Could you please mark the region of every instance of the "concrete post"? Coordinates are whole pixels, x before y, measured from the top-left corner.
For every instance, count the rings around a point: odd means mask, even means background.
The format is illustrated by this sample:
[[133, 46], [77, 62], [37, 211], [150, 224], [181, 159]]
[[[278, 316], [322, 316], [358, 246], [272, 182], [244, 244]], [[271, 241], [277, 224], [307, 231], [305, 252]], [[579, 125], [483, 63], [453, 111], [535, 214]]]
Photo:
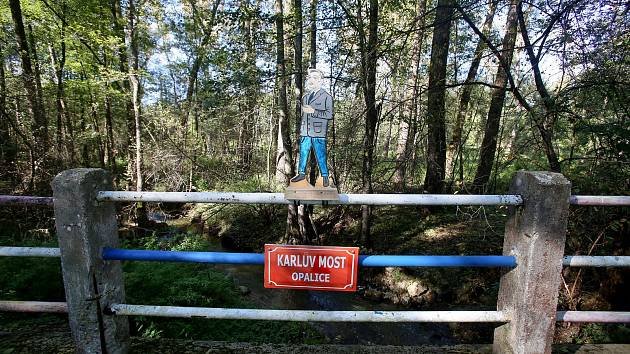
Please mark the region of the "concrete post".
[[503, 254], [517, 256], [517, 267], [504, 274], [501, 279], [497, 305], [498, 310], [506, 312], [511, 319], [509, 323], [495, 329], [493, 349], [494, 353], [551, 353], [555, 325], [558, 293], [561, 282], [561, 274], [565, 243], [570, 191], [570, 182], [561, 174], [549, 172], [527, 172], [519, 171], [513, 178], [510, 189], [510, 194], [520, 194], [524, 201], [522, 207], [510, 207], [510, 214], [505, 229]]
[[120, 261], [102, 261], [101, 256], [102, 247], [118, 247], [117, 223], [114, 204], [95, 201], [98, 190], [112, 190], [112, 177], [106, 170], [81, 168], [62, 172], [55, 177], [52, 183], [54, 201], [55, 221], [61, 254], [62, 269], [71, 330], [75, 345], [78, 353], [124, 353], [128, 352], [129, 331], [127, 318], [104, 315], [103, 311], [112, 303], [124, 303], [124, 288]]

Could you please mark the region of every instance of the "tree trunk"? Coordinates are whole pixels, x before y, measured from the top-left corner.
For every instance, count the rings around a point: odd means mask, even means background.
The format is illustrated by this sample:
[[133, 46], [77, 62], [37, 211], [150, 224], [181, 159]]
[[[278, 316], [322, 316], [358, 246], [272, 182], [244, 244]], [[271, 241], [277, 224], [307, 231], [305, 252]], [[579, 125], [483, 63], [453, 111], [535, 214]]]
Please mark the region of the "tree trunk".
[[516, 9], [518, 0], [511, 0], [506, 25], [506, 32], [503, 39], [500, 59], [504, 64], [498, 66], [494, 84], [497, 88], [493, 89], [482, 142], [479, 155], [480, 157], [479, 162], [473, 183], [473, 190], [480, 192], [485, 191], [493, 168], [497, 145], [497, 140], [502, 112], [506, 94], [507, 78], [507, 73], [505, 68], [509, 69], [511, 67], [517, 31], [517, 16]]
[[117, 86], [125, 96], [125, 123], [127, 130], [124, 142], [124, 150], [126, 151], [127, 163], [127, 174], [128, 182], [127, 189], [131, 189], [137, 184], [136, 180], [136, 176], [134, 172], [134, 151], [135, 121], [133, 97], [131, 97], [131, 87], [126, 42], [122, 19], [123, 18], [120, 0], [111, 0], [110, 5], [112, 16], [112, 25], [114, 34], [121, 43], [118, 46], [118, 51], [119, 69], [120, 73], [126, 75], [126, 78], [122, 80], [122, 85], [118, 84]]
[[531, 112], [534, 116], [535, 124], [541, 135], [542, 140], [545, 152], [549, 165], [551, 171], [561, 173], [561, 166], [553, 144], [553, 128], [557, 116], [555, 100], [552, 99], [542, 79], [540, 68], [540, 56], [535, 55], [527, 30], [524, 16], [522, 10], [522, 2], [519, 1], [516, 10], [521, 33], [525, 47], [526, 52], [533, 72], [537, 91], [542, 99], [544, 114], [540, 117], [536, 116], [537, 112]]
[[41, 107], [43, 118], [44, 130], [46, 133], [46, 138], [48, 141], [48, 122], [45, 108], [43, 102], [43, 92], [41, 74], [41, 68], [39, 58], [37, 52], [37, 47], [34, 36], [32, 27], [30, 24], [28, 25], [31, 55], [33, 62], [34, 76], [37, 95], [36, 99], [37, 99], [39, 107]]
[[[482, 39], [479, 39], [474, 54], [466, 79], [462, 88], [455, 124], [452, 136], [447, 148], [446, 167], [446, 177], [454, 180], [454, 166], [456, 158], [460, 152], [462, 147], [462, 135], [464, 123], [466, 118], [473, 88], [472, 82], [475, 80], [478, 70], [486, 45]], [[492, 0], [489, 5], [488, 13], [482, 27], [482, 33], [487, 37], [491, 29], [499, 0]]]
[[111, 100], [109, 95], [105, 95], [105, 119], [107, 138], [106, 142], [107, 154], [107, 163], [108, 167], [112, 172], [115, 177], [116, 174], [116, 165], [114, 147], [113, 124], [113, 118], [112, 105]]
[[[296, 150], [299, 149], [297, 139], [300, 135], [301, 117], [301, 99], [304, 94], [304, 88], [303, 41], [303, 23], [302, 0], [293, 0], [293, 10], [295, 37], [294, 42], [294, 52], [295, 82], [295, 105], [294, 110], [295, 114], [296, 144]], [[312, 207], [301, 205], [297, 209], [298, 214], [299, 238], [296, 242], [302, 244], [309, 244], [316, 236], [311, 220], [310, 214]], [[315, 184], [317, 176], [317, 167], [312, 149], [310, 152], [310, 169], [309, 178], [311, 184]]]
[[129, 78], [131, 86], [132, 103], [134, 115], [135, 159], [135, 173], [136, 191], [142, 191], [143, 187], [142, 168], [141, 132], [141, 90], [139, 76], [139, 57], [138, 30], [136, 24], [136, 19], [137, 13], [135, 0], [129, 0], [128, 17], [128, 23], [129, 39], [131, 55], [131, 68], [129, 74]]
[[310, 38], [309, 36], [310, 43], [309, 48], [310, 48], [309, 52], [310, 56], [310, 68], [316, 68], [317, 60], [317, 8], [318, 0], [311, 0], [310, 7]]
[[102, 135], [100, 129], [100, 125], [98, 119], [98, 113], [90, 84], [88, 80], [89, 105], [90, 109], [90, 116], [92, 119], [92, 123], [94, 130], [94, 136], [96, 137], [97, 147], [97, 153], [100, 167], [105, 169], [105, 148], [102, 139]]
[[[368, 19], [369, 18], [367, 40], [363, 25], [362, 6], [360, 1], [358, 7], [358, 23], [357, 28], [359, 36], [359, 46], [361, 57], [361, 70], [363, 94], [366, 107], [365, 130], [363, 152], [362, 179], [362, 192], [368, 194], [373, 193], [372, 176], [374, 151], [376, 127], [378, 119], [378, 111], [376, 105], [376, 68], [378, 56], [378, 0], [369, 0]], [[371, 206], [362, 204], [361, 240], [366, 247], [371, 247]]]
[[254, 10], [250, 5], [249, 0], [242, 0], [241, 5], [242, 11], [245, 15], [242, 24], [242, 29], [246, 48], [244, 57], [246, 72], [245, 88], [246, 98], [246, 106], [243, 113], [243, 118], [241, 122], [241, 136], [239, 140], [239, 163], [244, 173], [248, 172], [250, 168], [253, 145], [252, 144], [252, 135], [250, 131], [254, 125], [252, 123], [257, 114], [257, 104], [259, 88], [258, 85], [258, 70], [256, 64], [257, 58], [255, 46], [256, 40], [255, 36], [258, 30], [257, 21], [254, 19], [258, 12], [258, 5]]
[[[212, 29], [214, 26], [216, 16], [221, 0], [214, 0], [212, 7], [211, 17], [210, 18], [207, 25], [203, 26], [204, 34], [201, 42], [196, 51], [192, 66], [191, 67], [189, 73], [186, 94], [186, 110], [182, 115], [182, 119], [181, 124], [184, 130], [184, 135], [186, 134], [189, 115], [193, 110], [193, 98], [200, 68], [203, 61], [206, 57], [206, 48], [212, 38]], [[194, 1], [190, 3], [194, 6]]]
[[301, 115], [301, 98], [304, 94], [303, 89], [303, 32], [303, 23], [302, 0], [293, 0], [293, 11], [295, 35], [294, 44], [294, 72], [296, 95], [295, 106], [296, 128], [296, 136], [299, 136], [300, 126], [300, 119], [298, 119]]
[[30, 115], [34, 122], [33, 129], [33, 137], [37, 145], [35, 158], [38, 159], [47, 151], [48, 139], [47, 124], [45, 115], [38, 96], [30, 53], [22, 17], [22, 13], [19, 0], [10, 0], [9, 3], [11, 10], [15, 31], [16, 38], [22, 69], [22, 79], [26, 91], [27, 107]]
[[426, 190], [430, 193], [442, 193], [444, 184], [446, 152], [445, 123], [445, 104], [447, 59], [448, 55], [450, 31], [455, 0], [438, 0], [432, 44], [429, 74], [428, 100], [427, 107], [428, 132], [427, 147], [427, 170], [424, 184]]
[[[290, 137], [289, 123], [288, 119], [289, 115], [289, 108], [287, 98], [287, 83], [284, 40], [284, 16], [282, 0], [275, 0], [274, 5], [276, 32], [276, 79], [278, 119], [277, 144], [276, 165], [276, 180], [280, 183], [287, 185], [294, 172], [294, 168], [292, 158], [292, 149]], [[289, 206], [287, 216], [287, 227], [285, 237], [287, 242], [296, 235], [295, 224], [297, 215], [295, 206]]]
[[56, 106], [57, 110], [56, 133], [56, 148], [57, 156], [60, 161], [62, 160], [64, 143], [63, 145], [63, 118], [64, 112], [62, 104], [62, 100], [63, 86], [60, 84], [62, 79], [62, 71], [60, 71], [60, 64], [57, 64], [57, 56], [51, 44], [49, 44], [48, 49], [52, 67], [54, 72], [54, 81], [56, 81], [57, 90], [56, 91]]
[[396, 160], [394, 178], [394, 187], [396, 191], [400, 192], [404, 190], [407, 165], [409, 159], [413, 148], [413, 142], [416, 131], [417, 107], [420, 100], [418, 82], [420, 61], [425, 32], [426, 17], [425, 13], [427, 0], [418, 0], [416, 4], [416, 24], [419, 28], [416, 33], [412, 53], [412, 66], [410, 76], [408, 81], [405, 109], [400, 120], [398, 140], [396, 147]]
[[[15, 140], [11, 138], [9, 131], [11, 125], [10, 118], [7, 112], [6, 101], [7, 94], [6, 90], [5, 67], [4, 49], [0, 43], [0, 165], [4, 166], [2, 173], [5, 176], [13, 183], [17, 182], [18, 178], [15, 167], [16, 167], [17, 155], [17, 144]], [[27, 137], [25, 136], [22, 138], [27, 142]], [[19, 130], [15, 129], [18, 134], [19, 134]]]
[[[64, 144], [70, 159], [70, 165], [74, 166], [76, 158], [74, 148], [74, 130], [66, 108], [65, 99], [65, 93], [63, 80], [66, 58], [66, 47], [65, 40], [62, 39], [60, 46], [59, 56], [51, 44], [49, 47], [49, 51], [51, 59], [51, 63], [56, 75], [56, 84], [57, 128], [57, 135], [58, 152], [62, 150], [60, 145]], [[64, 38], [65, 34], [65, 19], [62, 17], [61, 30], [61, 37]], [[68, 139], [64, 142], [62, 128], [64, 124]], [[65, 16], [65, 1], [62, 6], [62, 16]]]
[[276, 179], [279, 183], [288, 184], [288, 181], [293, 174], [292, 149], [290, 138], [289, 123], [288, 119], [289, 113], [287, 94], [287, 83], [284, 40], [284, 28], [283, 7], [282, 0], [275, 0], [276, 45], [276, 81], [277, 93], [278, 125], [276, 165]]

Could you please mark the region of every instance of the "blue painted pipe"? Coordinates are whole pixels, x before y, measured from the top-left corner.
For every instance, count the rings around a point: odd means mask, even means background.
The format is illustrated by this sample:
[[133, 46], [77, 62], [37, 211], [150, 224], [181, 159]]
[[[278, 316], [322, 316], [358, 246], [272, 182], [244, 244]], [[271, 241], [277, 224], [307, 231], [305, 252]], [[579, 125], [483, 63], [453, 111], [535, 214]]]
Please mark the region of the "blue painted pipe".
[[411, 267], [508, 267], [512, 268], [516, 267], [516, 258], [513, 256], [453, 256], [449, 255], [445, 256], [425, 255], [377, 255], [373, 256], [359, 256], [359, 265], [366, 267], [386, 267], [390, 266]]
[[[125, 260], [179, 262], [208, 263], [239, 264], [264, 264], [264, 254], [254, 253], [201, 252], [162, 251], [148, 250], [136, 250], [104, 248], [102, 254], [103, 260]], [[381, 267], [394, 266], [419, 267], [516, 267], [516, 260], [514, 256], [437, 256], [429, 255], [419, 256], [381, 255], [367, 256], [359, 256], [359, 265], [366, 267]]]
[[148, 261], [179, 262], [206, 263], [241, 264], [264, 264], [264, 254], [250, 253], [205, 252], [169, 251], [145, 250], [134, 250], [124, 249], [104, 248], [102, 254], [103, 260], [125, 260]]

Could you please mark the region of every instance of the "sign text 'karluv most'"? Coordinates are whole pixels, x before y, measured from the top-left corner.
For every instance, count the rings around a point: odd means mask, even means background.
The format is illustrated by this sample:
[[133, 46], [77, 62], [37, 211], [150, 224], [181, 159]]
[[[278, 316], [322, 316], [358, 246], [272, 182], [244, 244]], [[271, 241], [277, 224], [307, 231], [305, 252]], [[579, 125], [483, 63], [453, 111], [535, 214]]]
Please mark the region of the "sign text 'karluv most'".
[[266, 244], [265, 249], [264, 287], [269, 288], [278, 288], [312, 290], [343, 291], [349, 292], [356, 291], [357, 283], [357, 272], [359, 251], [357, 247], [336, 247], [314, 246], [282, 245], [272, 245]]

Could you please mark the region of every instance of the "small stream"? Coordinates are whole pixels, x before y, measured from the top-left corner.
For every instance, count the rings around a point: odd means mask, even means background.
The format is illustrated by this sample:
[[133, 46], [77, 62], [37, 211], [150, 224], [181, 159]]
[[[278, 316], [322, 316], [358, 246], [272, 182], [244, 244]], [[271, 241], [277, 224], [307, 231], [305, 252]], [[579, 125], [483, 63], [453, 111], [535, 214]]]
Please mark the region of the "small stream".
[[[389, 303], [382, 303], [365, 299], [355, 293], [339, 292], [272, 289], [264, 288], [263, 282], [264, 276], [264, 267], [260, 265], [245, 265], [217, 264], [212, 267], [223, 272], [232, 278], [236, 286], [246, 286], [250, 292], [246, 297], [260, 308], [276, 309], [337, 310], [366, 310], [403, 311], [411, 309]], [[314, 327], [332, 343], [341, 344], [413, 345], [428, 344], [438, 345], [455, 343], [448, 325], [441, 323], [395, 323], [335, 322], [310, 322]], [[220, 240], [211, 236], [209, 251], [226, 251], [221, 245]], [[159, 215], [149, 216], [156, 221], [163, 221]], [[194, 228], [194, 224], [189, 227]]]

